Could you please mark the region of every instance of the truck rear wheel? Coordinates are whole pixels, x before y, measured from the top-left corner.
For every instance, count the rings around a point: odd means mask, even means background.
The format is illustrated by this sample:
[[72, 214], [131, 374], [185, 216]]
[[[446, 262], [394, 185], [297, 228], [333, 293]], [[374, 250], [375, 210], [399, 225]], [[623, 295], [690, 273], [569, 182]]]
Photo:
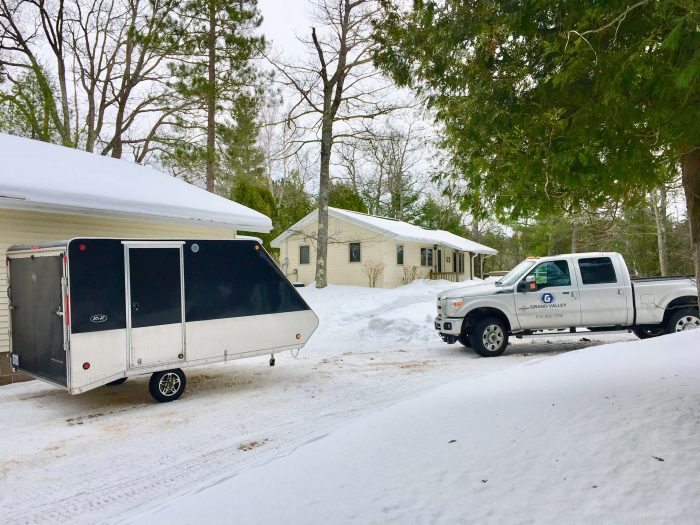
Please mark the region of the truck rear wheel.
[[687, 330], [700, 328], [700, 315], [697, 308], [693, 307], [688, 307], [686, 308], [681, 308], [670, 315], [665, 326], [666, 333], [673, 333]]
[[480, 355], [484, 357], [495, 357], [500, 355], [504, 352], [508, 342], [508, 331], [503, 321], [497, 317], [485, 317], [476, 323], [470, 334], [470, 341], [475, 351]]
[[152, 396], [159, 402], [168, 402], [173, 401], [179, 398], [185, 390], [186, 382], [186, 378], [184, 372], [180, 369], [174, 369], [153, 373], [149, 382], [149, 390]]

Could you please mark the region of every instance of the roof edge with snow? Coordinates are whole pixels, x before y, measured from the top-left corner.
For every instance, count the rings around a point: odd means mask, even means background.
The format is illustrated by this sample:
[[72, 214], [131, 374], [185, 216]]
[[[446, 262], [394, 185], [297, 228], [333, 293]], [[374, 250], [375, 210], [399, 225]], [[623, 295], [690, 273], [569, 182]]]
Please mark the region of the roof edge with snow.
[[[329, 207], [328, 212], [330, 217], [346, 221], [381, 234], [398, 241], [442, 245], [456, 250], [487, 255], [497, 255], [497, 250], [443, 230], [430, 230], [405, 222], [390, 218], [375, 216], [337, 208]], [[277, 248], [288, 238], [311, 224], [318, 214], [317, 208], [271, 241], [271, 246]]]
[[0, 133], [0, 156], [4, 166], [0, 174], [0, 208], [44, 212], [172, 223], [204, 227], [226, 227], [244, 231], [267, 233], [273, 228], [270, 218], [261, 213], [147, 166], [47, 143]]

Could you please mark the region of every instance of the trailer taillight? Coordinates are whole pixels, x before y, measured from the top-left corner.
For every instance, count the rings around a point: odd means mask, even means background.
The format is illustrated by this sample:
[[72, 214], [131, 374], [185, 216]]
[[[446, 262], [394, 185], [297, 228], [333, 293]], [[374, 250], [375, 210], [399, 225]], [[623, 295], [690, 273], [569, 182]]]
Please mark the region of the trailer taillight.
[[88, 362], [84, 362], [82, 366], [82, 367], [84, 370], [88, 370], [90, 367], [90, 363]]
[[85, 244], [80, 244], [79, 246], [79, 250], [83, 252], [86, 251], [87, 247]]
[[301, 334], [297, 333], [296, 335], [296, 339], [299, 340], [301, 338]]
[[65, 296], [64, 317], [66, 325], [69, 326], [70, 324], [70, 316], [69, 303], [69, 299], [68, 295], [65, 295]]

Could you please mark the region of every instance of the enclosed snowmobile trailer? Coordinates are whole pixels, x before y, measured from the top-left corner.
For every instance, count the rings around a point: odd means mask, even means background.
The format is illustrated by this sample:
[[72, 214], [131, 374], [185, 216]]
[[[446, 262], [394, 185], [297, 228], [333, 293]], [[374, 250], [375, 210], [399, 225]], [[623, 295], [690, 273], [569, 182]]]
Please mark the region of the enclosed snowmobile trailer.
[[259, 243], [253, 240], [140, 240], [93, 238], [11, 246], [7, 253], [11, 326], [11, 365], [35, 377], [67, 389], [70, 394], [78, 394], [109, 383], [119, 383], [134, 375], [151, 374], [150, 393], [161, 402], [177, 399], [184, 390], [186, 380], [182, 368], [272, 353], [270, 364], [274, 364], [274, 353], [303, 347], [318, 326], [318, 318]]

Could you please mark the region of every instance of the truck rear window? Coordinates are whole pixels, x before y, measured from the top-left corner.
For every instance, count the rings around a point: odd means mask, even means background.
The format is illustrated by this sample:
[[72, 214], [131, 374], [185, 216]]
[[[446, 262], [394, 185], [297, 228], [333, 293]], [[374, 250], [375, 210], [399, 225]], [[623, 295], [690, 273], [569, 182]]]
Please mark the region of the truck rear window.
[[579, 267], [581, 274], [583, 285], [610, 283], [616, 283], [617, 279], [613, 264], [609, 257], [598, 257], [594, 258], [583, 258], [578, 261]]

